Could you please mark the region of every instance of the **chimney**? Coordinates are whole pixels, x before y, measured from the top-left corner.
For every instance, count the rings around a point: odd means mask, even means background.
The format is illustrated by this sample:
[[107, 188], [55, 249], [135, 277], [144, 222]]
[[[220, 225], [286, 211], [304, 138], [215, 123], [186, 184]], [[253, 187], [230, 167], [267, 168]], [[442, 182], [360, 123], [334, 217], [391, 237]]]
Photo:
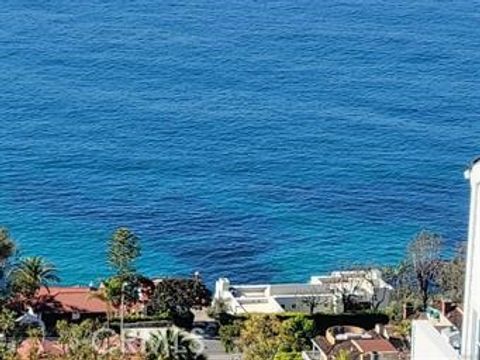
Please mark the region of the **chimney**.
[[385, 328], [383, 324], [379, 323], [378, 323], [376, 324], [375, 325], [375, 329], [374, 329], [377, 334], [383, 337], [387, 337], [386, 334]]

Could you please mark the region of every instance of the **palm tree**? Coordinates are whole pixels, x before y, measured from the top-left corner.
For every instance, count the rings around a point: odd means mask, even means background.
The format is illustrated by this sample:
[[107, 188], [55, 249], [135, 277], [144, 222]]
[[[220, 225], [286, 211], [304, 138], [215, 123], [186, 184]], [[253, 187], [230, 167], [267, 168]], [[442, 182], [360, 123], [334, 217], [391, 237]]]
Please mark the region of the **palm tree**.
[[202, 349], [202, 344], [196, 339], [190, 336], [190, 334], [175, 328], [170, 328], [153, 334], [150, 340], [147, 344], [147, 360], [204, 360], [207, 358], [200, 352]]
[[27, 298], [32, 298], [41, 287], [45, 287], [48, 291], [50, 285], [53, 283], [59, 282], [59, 278], [55, 266], [45, 261], [45, 259], [38, 256], [21, 259], [13, 274], [13, 279], [14, 285], [17, 291]]

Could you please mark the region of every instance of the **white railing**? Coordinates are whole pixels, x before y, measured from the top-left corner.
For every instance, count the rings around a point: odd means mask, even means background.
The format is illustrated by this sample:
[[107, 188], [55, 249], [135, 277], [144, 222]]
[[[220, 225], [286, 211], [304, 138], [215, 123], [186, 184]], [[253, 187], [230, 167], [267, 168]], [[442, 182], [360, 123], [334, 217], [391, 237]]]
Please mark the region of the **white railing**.
[[270, 296], [281, 295], [313, 295], [311, 294], [319, 295], [329, 293], [329, 288], [325, 286], [321, 285], [313, 284], [281, 284], [277, 285], [271, 285], [269, 291], [270, 289]]

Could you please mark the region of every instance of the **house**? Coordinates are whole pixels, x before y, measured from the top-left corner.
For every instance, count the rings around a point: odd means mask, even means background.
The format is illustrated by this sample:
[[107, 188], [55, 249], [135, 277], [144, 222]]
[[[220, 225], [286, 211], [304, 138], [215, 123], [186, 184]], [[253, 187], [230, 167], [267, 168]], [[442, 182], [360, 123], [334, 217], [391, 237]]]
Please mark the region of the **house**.
[[327, 329], [325, 336], [318, 336], [312, 340], [312, 350], [301, 354], [304, 360], [331, 360], [335, 359], [343, 352], [347, 352], [352, 360], [396, 360], [400, 359], [400, 355], [396, 348], [388, 341], [375, 332], [369, 332], [359, 327], [351, 326], [337, 326]]
[[213, 304], [222, 303], [230, 314], [259, 313], [279, 313], [287, 311], [312, 312], [329, 312], [340, 313], [344, 311], [346, 302], [358, 306], [369, 306], [372, 302], [375, 307], [382, 308], [389, 303], [392, 287], [383, 280], [380, 271], [376, 269], [371, 270], [343, 271], [333, 272], [326, 276], [313, 276], [308, 283], [253, 285], [232, 285], [228, 278], [220, 278], [216, 283]]
[[42, 287], [36, 297], [34, 307], [37, 313], [41, 314], [42, 319], [48, 328], [55, 324], [55, 322], [62, 319], [72, 321], [81, 321], [90, 318], [106, 318], [108, 310], [108, 306], [106, 302], [96, 297], [94, 291], [88, 287], [51, 287], [48, 289]]
[[471, 191], [469, 229], [467, 255], [465, 287], [464, 302], [463, 306], [464, 314], [462, 328], [462, 344], [461, 349], [462, 359], [480, 359], [480, 221], [480, 158], [476, 158], [469, 169], [465, 172], [466, 178], [470, 181]]

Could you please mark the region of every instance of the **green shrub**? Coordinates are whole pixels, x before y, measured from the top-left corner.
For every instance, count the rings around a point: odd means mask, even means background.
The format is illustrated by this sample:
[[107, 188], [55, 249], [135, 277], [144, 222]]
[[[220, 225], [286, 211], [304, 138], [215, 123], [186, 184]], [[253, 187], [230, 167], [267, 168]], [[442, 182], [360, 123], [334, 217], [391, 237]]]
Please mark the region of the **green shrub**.
[[242, 327], [242, 322], [237, 321], [229, 325], [225, 325], [220, 328], [219, 332], [220, 340], [226, 352], [229, 353], [235, 352], [237, 349], [237, 341], [240, 336], [241, 331]]
[[274, 360], [301, 360], [303, 359], [301, 353], [299, 352], [280, 352], [278, 353], [277, 353]]

